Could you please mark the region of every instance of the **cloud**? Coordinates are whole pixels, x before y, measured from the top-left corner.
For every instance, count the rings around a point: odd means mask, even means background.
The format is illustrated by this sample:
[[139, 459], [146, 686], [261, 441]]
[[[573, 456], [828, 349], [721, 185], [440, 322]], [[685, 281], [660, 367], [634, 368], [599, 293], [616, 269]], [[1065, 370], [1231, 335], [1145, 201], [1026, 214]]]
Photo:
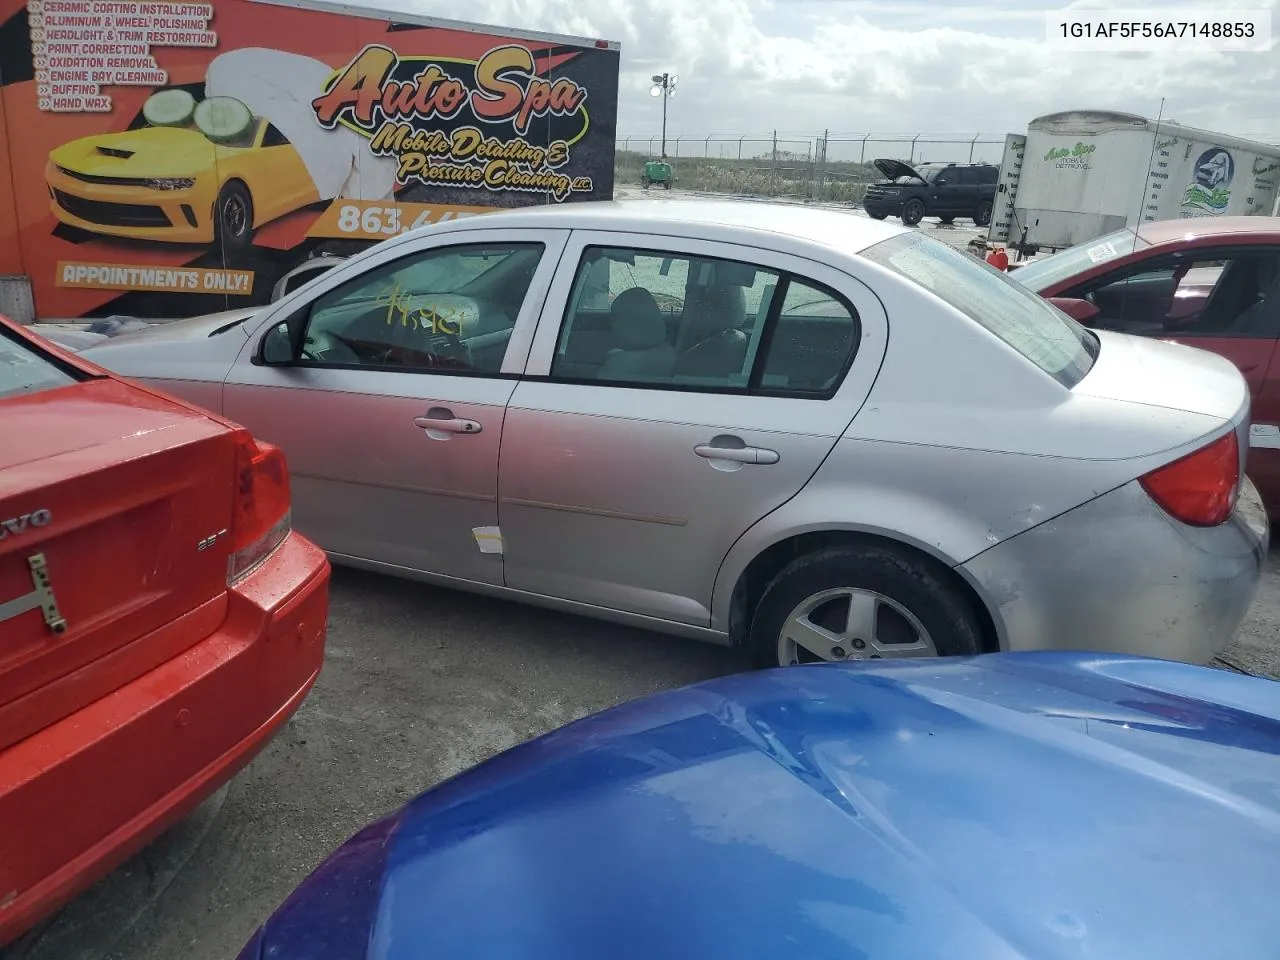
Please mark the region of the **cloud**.
[[[1280, 57], [1271, 53], [1159, 52], [1145, 53], [1060, 52], [1045, 45], [1045, 11], [1069, 5], [1041, 0], [989, 0], [982, 4], [947, 5], [903, 0], [591, 0], [474, 0], [464, 16], [475, 21], [622, 41], [623, 53], [618, 135], [648, 138], [660, 129], [660, 102], [647, 96], [652, 72], [668, 69], [681, 74], [680, 93], [670, 104], [669, 131], [684, 138], [786, 135], [792, 137], [916, 134], [995, 138], [1023, 129], [1033, 117], [1065, 109], [1113, 109], [1154, 117], [1165, 98], [1165, 115], [1186, 124], [1246, 137], [1280, 139], [1280, 129], [1273, 126], [1275, 89], [1280, 88]], [[457, 18], [459, 7], [451, 0], [410, 0], [410, 8], [428, 15]], [[1135, 4], [1090, 3], [1071, 6], [1133, 9]], [[1276, 8], [1278, 0], [1253, 1], [1247, 6]], [[1154, 16], [1167, 17], [1168, 7], [1151, 7]]]

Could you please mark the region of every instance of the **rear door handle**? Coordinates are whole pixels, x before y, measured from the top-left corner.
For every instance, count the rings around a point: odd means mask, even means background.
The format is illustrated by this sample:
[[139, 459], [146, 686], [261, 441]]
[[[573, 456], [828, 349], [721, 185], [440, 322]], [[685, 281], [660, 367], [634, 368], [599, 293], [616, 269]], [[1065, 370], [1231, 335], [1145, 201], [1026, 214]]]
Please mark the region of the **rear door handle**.
[[481, 432], [483, 426], [477, 421], [449, 416], [426, 416], [415, 418], [413, 422], [417, 426], [425, 430], [462, 434], [473, 434]]
[[695, 455], [705, 458], [766, 465], [778, 463], [780, 458], [776, 451], [764, 448], [752, 447], [725, 447], [703, 444], [694, 448]]

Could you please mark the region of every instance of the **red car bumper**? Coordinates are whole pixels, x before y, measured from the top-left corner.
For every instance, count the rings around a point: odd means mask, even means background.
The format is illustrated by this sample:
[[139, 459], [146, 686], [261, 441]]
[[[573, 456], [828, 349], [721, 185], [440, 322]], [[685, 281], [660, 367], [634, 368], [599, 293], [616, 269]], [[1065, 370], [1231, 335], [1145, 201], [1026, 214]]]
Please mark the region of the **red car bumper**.
[[266, 563], [231, 590], [228, 614], [221, 628], [168, 662], [0, 753], [0, 946], [11, 941], [96, 881], [191, 811], [246, 765], [293, 714], [312, 686], [322, 666], [328, 607], [329, 565], [321, 550], [294, 533]]

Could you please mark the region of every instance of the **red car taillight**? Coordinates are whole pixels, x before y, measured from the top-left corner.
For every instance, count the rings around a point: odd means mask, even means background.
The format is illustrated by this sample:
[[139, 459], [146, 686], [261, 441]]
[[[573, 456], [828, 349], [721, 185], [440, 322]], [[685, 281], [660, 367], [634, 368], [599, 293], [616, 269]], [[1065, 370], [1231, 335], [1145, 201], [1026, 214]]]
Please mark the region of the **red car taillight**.
[[231, 554], [228, 564], [228, 583], [233, 582], [243, 577], [274, 551], [291, 531], [291, 495], [289, 475], [283, 452], [273, 445], [256, 441], [246, 431], [236, 436], [236, 493], [231, 530]]
[[1140, 483], [1149, 495], [1169, 514], [1187, 525], [1206, 527], [1222, 524], [1232, 515], [1239, 490], [1240, 480], [1239, 446], [1234, 430], [1207, 446], [1141, 477]]

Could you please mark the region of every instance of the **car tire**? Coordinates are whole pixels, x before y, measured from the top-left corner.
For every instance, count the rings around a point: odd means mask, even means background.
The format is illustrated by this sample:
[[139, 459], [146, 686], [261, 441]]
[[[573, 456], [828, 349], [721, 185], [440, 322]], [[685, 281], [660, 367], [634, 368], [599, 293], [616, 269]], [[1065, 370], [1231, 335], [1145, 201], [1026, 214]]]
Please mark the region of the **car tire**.
[[914, 226], [920, 223], [924, 215], [924, 203], [918, 199], [907, 200], [902, 209], [901, 216], [901, 220], [904, 225], [910, 226]]
[[642, 183], [643, 189], [648, 190], [652, 182], [649, 177], [646, 176], [642, 178]]
[[992, 203], [983, 201], [985, 202], [980, 203], [976, 212], [973, 218], [975, 225], [980, 227], [989, 225], [992, 211]]
[[[829, 660], [975, 655], [982, 650], [982, 630], [970, 599], [946, 575], [946, 570], [934, 560], [890, 544], [870, 544], [859, 546], [836, 546], [809, 553], [790, 562], [765, 588], [751, 622], [748, 643], [755, 668], [766, 668]], [[819, 628], [807, 636], [811, 644], [844, 634], [842, 642], [832, 641], [828, 657], [821, 657], [793, 641], [797, 631]], [[870, 636], [858, 636], [844, 626], [855, 601], [864, 612], [870, 608]]]
[[218, 195], [213, 214], [215, 233], [215, 244], [227, 255], [243, 252], [252, 245], [254, 211], [252, 197], [248, 189], [243, 183], [233, 180], [224, 185]]

